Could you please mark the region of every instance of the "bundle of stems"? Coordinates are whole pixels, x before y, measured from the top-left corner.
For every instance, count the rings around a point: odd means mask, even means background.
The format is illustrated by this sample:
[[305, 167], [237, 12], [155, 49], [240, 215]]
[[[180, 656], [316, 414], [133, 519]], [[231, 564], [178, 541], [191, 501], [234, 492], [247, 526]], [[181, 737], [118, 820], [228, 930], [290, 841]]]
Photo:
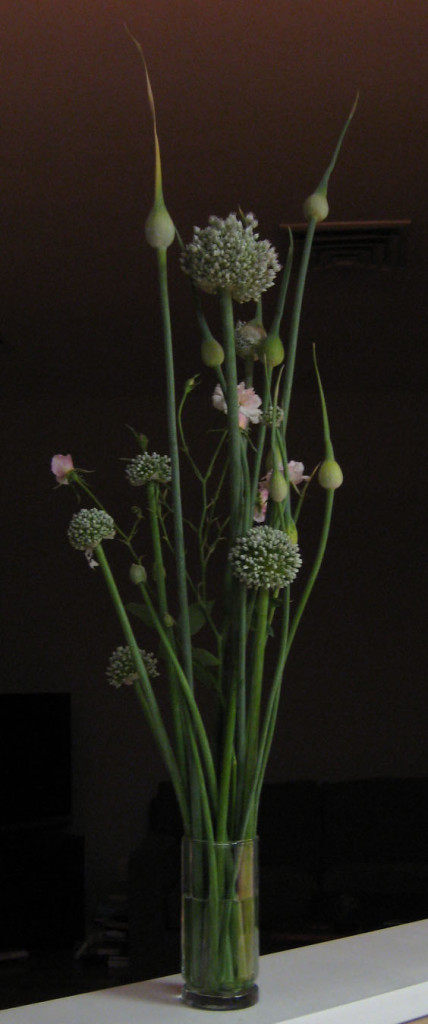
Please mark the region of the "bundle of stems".
[[[146, 225], [146, 236], [156, 255], [165, 361], [165, 385], [171, 473], [170, 488], [155, 477], [145, 484], [154, 569], [149, 581], [136, 548], [137, 520], [128, 534], [114, 524], [130, 555], [141, 602], [124, 603], [101, 540], [92, 551], [107, 584], [135, 669], [135, 691], [173, 783], [186, 836], [222, 843], [255, 837], [260, 794], [274, 734], [286, 661], [325, 554], [335, 491], [343, 477], [334, 457], [324, 393], [314, 352], [314, 372], [319, 392], [323, 441], [318, 474], [325, 496], [315, 557], [292, 603], [290, 586], [248, 586], [233, 571], [230, 555], [237, 541], [254, 529], [254, 517], [266, 456], [271, 464], [271, 487], [264, 522], [296, 543], [298, 519], [310, 480], [298, 489], [289, 481], [287, 431], [302, 304], [314, 231], [327, 210], [327, 186], [356, 104], [346, 121], [331, 159], [317, 188], [305, 205], [307, 230], [295, 282], [287, 340], [283, 347], [280, 338], [294, 255], [291, 231], [287, 261], [283, 267], [273, 319], [265, 330], [261, 296], [253, 313], [262, 338], [257, 360], [245, 359], [245, 388], [251, 389], [258, 372], [263, 418], [256, 427], [242, 427], [239, 402], [234, 299], [231, 287], [217, 288], [222, 334], [221, 345], [214, 341], [194, 282], [195, 312], [215, 382], [220, 385], [227, 412], [224, 429], [214, 434], [206, 468], [201, 469], [186, 438], [185, 419], [188, 400], [197, 387], [198, 376], [186, 382], [181, 399], [177, 401], [172, 318], [169, 298], [167, 252], [174, 239], [179, 250], [184, 248], [164, 203], [160, 154], [153, 97], [146, 68], [146, 80], [153, 118], [155, 153], [155, 197]], [[165, 725], [156, 690], [136, 637], [142, 622], [157, 639], [168, 682], [171, 727]], [[191, 523], [183, 510], [182, 461], [189, 463], [200, 486], [201, 503], [198, 515]], [[216, 713], [204, 722], [197, 694], [201, 679], [211, 684]], [[72, 469], [68, 480], [89, 495], [98, 509], [103, 508], [80, 471]], [[199, 562], [196, 577], [189, 567], [187, 533], [196, 541]], [[205, 647], [194, 645], [200, 627], [204, 630]], [[270, 642], [274, 653], [265, 672], [266, 654]], [[147, 438], [136, 434], [143, 453], [147, 450]], [[169, 574], [170, 561], [174, 561], [174, 575]], [[212, 596], [212, 576], [218, 591]], [[280, 490], [271, 488], [274, 478]]]

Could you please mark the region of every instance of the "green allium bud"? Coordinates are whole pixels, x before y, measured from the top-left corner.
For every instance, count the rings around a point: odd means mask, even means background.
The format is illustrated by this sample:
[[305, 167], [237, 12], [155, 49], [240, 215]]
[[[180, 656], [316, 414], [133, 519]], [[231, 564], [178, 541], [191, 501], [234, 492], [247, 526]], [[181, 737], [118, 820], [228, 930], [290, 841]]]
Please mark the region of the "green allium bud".
[[335, 489], [341, 486], [343, 479], [343, 473], [338, 463], [333, 459], [325, 459], [321, 465], [318, 472], [318, 480], [321, 486], [326, 489]]
[[275, 445], [275, 461], [274, 458], [274, 453], [272, 449], [268, 451], [265, 462], [266, 471], [269, 472], [274, 468], [274, 460], [278, 467], [282, 465], [282, 458], [280, 450], [278, 446], [279, 445]]
[[274, 469], [269, 484], [269, 497], [275, 502], [282, 502], [288, 494], [288, 485], [282, 472], [278, 469]]
[[303, 208], [303, 212], [306, 219], [309, 220], [313, 218], [319, 223], [327, 218], [329, 211], [329, 205], [326, 196], [319, 192], [315, 192], [306, 199]]
[[260, 351], [261, 358], [266, 360], [267, 365], [271, 367], [275, 367], [281, 364], [284, 359], [284, 348], [281, 340], [278, 335], [268, 335], [261, 346]]
[[209, 367], [215, 367], [220, 365], [223, 363], [225, 356], [222, 345], [212, 337], [203, 340], [201, 347], [201, 359], [204, 364]]
[[157, 249], [170, 247], [175, 237], [175, 226], [165, 206], [155, 202], [147, 218], [145, 225], [145, 236], [148, 244]]
[[129, 575], [130, 579], [133, 584], [145, 583], [147, 579], [147, 573], [144, 567], [141, 564], [133, 563], [130, 568]]

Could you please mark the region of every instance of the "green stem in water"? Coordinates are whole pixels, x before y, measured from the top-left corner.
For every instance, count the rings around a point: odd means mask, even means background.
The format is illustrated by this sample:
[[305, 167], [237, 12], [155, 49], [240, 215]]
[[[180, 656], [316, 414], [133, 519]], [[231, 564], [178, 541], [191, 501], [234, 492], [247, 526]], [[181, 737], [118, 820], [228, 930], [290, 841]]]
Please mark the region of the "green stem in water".
[[254, 648], [253, 667], [248, 704], [247, 735], [246, 740], [247, 750], [245, 770], [244, 807], [250, 802], [252, 790], [254, 785], [259, 746], [259, 730], [264, 661], [266, 642], [266, 634], [270, 595], [268, 588], [261, 588], [258, 596], [256, 626], [254, 641]]

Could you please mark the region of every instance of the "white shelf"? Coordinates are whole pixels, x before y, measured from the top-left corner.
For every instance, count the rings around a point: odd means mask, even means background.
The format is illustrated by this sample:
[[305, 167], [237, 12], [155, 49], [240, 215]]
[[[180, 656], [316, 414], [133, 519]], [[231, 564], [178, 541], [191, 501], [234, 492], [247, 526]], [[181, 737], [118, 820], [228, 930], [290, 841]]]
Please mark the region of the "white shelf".
[[[428, 920], [261, 957], [259, 985], [261, 998], [255, 1007], [232, 1013], [231, 1024], [402, 1024], [428, 1014]], [[180, 1002], [181, 980], [179, 975], [0, 1011], [0, 1024], [187, 1024], [225, 1024], [225, 1012], [189, 1009]]]

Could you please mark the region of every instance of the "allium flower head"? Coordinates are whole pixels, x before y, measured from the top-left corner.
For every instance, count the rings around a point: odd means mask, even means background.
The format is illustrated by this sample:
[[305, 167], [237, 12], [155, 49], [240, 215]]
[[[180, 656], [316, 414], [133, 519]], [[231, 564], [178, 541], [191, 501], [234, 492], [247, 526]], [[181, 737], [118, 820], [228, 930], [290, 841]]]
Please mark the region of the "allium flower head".
[[244, 359], [252, 357], [254, 360], [258, 360], [258, 349], [261, 343], [266, 336], [266, 332], [262, 325], [255, 321], [243, 322], [245, 321], [237, 321], [235, 328], [235, 347], [237, 355]]
[[203, 291], [214, 294], [221, 289], [228, 289], [235, 300], [243, 303], [251, 300], [258, 301], [261, 294], [271, 286], [280, 267], [276, 252], [268, 241], [261, 241], [256, 231], [257, 221], [251, 212], [242, 219], [232, 212], [225, 220], [214, 216], [210, 216], [208, 226], [204, 228], [195, 227], [192, 241], [187, 245], [181, 257], [182, 268]]
[[[249, 421], [253, 423], [259, 423], [261, 416], [261, 412], [260, 408], [262, 401], [260, 397], [255, 393], [254, 388], [245, 388], [245, 382], [241, 382], [237, 387], [239, 414], [239, 425], [242, 429], [246, 429]], [[212, 402], [215, 408], [227, 414], [227, 405], [223, 391], [220, 384], [217, 384], [212, 395]]]
[[115, 535], [114, 521], [110, 515], [102, 509], [96, 508], [82, 509], [73, 514], [68, 530], [68, 538], [72, 546], [79, 550], [91, 553], [103, 539], [112, 539]]
[[[274, 405], [269, 405], [265, 412], [262, 413], [261, 421], [267, 426], [272, 426], [274, 422]], [[276, 428], [280, 426], [283, 420], [283, 410], [280, 406], [276, 406], [275, 424]]]
[[[107, 681], [117, 689], [123, 685], [132, 685], [138, 677], [131, 651], [130, 646], [118, 646], [112, 653], [110, 657], [106, 673]], [[152, 654], [140, 649], [140, 654], [149, 676], [154, 677], [159, 675], [157, 667], [158, 663], [156, 657]]]
[[129, 482], [134, 486], [140, 486], [155, 481], [165, 484], [171, 481], [171, 460], [169, 456], [145, 452], [139, 454], [129, 461], [125, 471]]
[[229, 555], [234, 575], [249, 588], [277, 589], [288, 586], [296, 576], [299, 568], [302, 563], [298, 546], [292, 543], [288, 535], [280, 530], [265, 525], [251, 528], [246, 535], [237, 539]]

